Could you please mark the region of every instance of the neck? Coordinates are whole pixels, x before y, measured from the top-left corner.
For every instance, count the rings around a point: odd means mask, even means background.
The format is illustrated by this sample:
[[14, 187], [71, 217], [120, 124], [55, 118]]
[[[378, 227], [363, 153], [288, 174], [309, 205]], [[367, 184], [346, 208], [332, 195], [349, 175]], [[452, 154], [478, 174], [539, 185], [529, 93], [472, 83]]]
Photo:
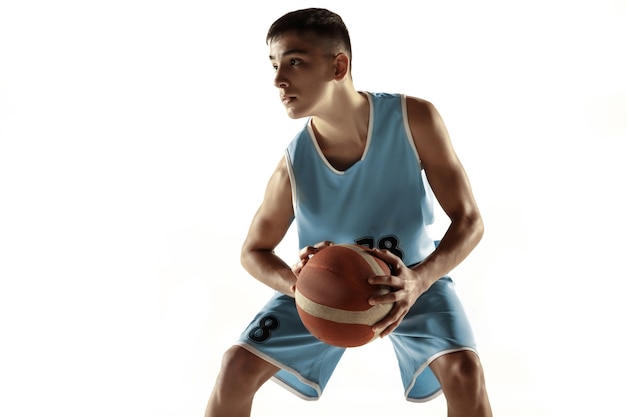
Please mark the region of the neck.
[[328, 108], [328, 110], [312, 117], [312, 124], [321, 146], [330, 145], [339, 142], [344, 142], [348, 141], [353, 142], [364, 143], [366, 139], [367, 135], [369, 119], [369, 102], [365, 95], [353, 89], [351, 89], [343, 94], [334, 94], [332, 98], [332, 103]]

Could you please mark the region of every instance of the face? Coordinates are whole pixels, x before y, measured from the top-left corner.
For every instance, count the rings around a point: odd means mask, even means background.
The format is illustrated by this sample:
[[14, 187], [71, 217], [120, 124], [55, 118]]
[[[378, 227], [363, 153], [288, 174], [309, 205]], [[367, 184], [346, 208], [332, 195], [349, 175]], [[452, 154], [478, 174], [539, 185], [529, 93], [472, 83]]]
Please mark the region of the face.
[[288, 116], [293, 119], [314, 115], [321, 110], [326, 103], [330, 103], [330, 91], [335, 75], [334, 57], [330, 54], [326, 53], [318, 46], [302, 37], [292, 34], [286, 34], [269, 42], [270, 52], [270, 61], [275, 70], [274, 85], [278, 88], [280, 98], [287, 111]]

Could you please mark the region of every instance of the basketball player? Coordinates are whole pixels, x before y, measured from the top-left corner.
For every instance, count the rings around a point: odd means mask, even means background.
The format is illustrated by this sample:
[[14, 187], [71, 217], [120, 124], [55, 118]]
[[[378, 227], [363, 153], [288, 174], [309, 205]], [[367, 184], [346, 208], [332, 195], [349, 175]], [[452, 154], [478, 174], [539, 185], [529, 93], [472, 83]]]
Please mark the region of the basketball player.
[[[249, 417], [255, 393], [270, 377], [304, 399], [318, 399], [345, 349], [322, 344], [303, 327], [296, 310], [294, 299], [295, 283], [303, 264], [321, 248], [334, 243], [356, 243], [378, 249], [376, 254], [392, 266], [392, 275], [375, 278], [372, 283], [393, 286], [394, 292], [370, 299], [371, 304], [396, 303], [389, 315], [373, 327], [382, 330], [381, 337], [389, 337], [398, 357], [407, 401], [427, 401], [444, 392], [449, 416], [491, 416], [482, 368], [468, 320], [447, 273], [464, 260], [482, 238], [483, 223], [464, 170], [454, 151], [441, 118], [431, 103], [415, 97], [356, 91], [351, 78], [351, 46], [348, 32], [340, 16], [324, 9], [306, 9], [285, 14], [270, 27], [267, 37], [271, 65], [275, 68], [274, 83], [289, 118], [308, 118], [303, 130], [291, 142], [268, 183], [265, 196], [252, 221], [241, 254], [242, 263], [249, 273], [277, 292], [243, 332], [238, 342], [225, 353], [220, 371], [206, 410], [206, 417]], [[291, 267], [274, 253], [295, 218], [300, 246], [299, 262]], [[426, 227], [432, 220], [432, 191], [452, 223], [436, 248]]]

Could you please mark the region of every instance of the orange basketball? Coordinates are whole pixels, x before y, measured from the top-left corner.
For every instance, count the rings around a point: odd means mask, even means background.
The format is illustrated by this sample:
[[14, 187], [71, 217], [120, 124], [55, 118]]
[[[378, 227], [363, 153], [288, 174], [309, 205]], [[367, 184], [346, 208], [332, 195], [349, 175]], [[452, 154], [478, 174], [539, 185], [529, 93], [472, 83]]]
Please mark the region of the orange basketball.
[[331, 345], [343, 347], [354, 347], [366, 344], [374, 340], [379, 334], [372, 331], [371, 326], [386, 316], [394, 304], [380, 304], [372, 307], [367, 300], [372, 296], [383, 295], [390, 292], [390, 287], [368, 284], [368, 277], [391, 274], [385, 262], [371, 254], [371, 249], [351, 244], [338, 244], [321, 249], [311, 258], [302, 269], [297, 280], [295, 298], [298, 312], [305, 327], [320, 340]]

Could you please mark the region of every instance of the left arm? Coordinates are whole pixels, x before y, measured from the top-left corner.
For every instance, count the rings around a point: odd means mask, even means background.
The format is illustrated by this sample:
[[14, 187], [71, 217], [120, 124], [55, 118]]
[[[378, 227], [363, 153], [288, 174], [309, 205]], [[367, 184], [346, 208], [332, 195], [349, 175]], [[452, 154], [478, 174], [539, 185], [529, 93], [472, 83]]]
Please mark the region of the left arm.
[[484, 229], [483, 222], [466, 173], [452, 146], [447, 130], [439, 114], [432, 104], [408, 98], [407, 102], [411, 131], [427, 177], [437, 199], [451, 222], [437, 249], [418, 266], [419, 273], [428, 277], [430, 285], [461, 263], [477, 245], [482, 238]]
[[420, 295], [424, 293], [432, 284], [462, 262], [477, 245], [483, 234], [483, 222], [466, 173], [452, 146], [447, 130], [438, 112], [432, 104], [423, 100], [407, 97], [407, 108], [411, 133], [427, 177], [436, 197], [451, 223], [436, 250], [416, 266], [411, 269], [405, 266], [399, 258], [384, 250], [377, 253], [394, 268], [390, 277], [375, 277], [370, 283], [389, 285], [396, 290], [386, 295], [370, 299], [370, 304], [389, 303], [394, 302], [395, 306], [386, 318], [374, 326], [375, 329], [384, 328], [381, 337], [388, 335], [396, 328]]

